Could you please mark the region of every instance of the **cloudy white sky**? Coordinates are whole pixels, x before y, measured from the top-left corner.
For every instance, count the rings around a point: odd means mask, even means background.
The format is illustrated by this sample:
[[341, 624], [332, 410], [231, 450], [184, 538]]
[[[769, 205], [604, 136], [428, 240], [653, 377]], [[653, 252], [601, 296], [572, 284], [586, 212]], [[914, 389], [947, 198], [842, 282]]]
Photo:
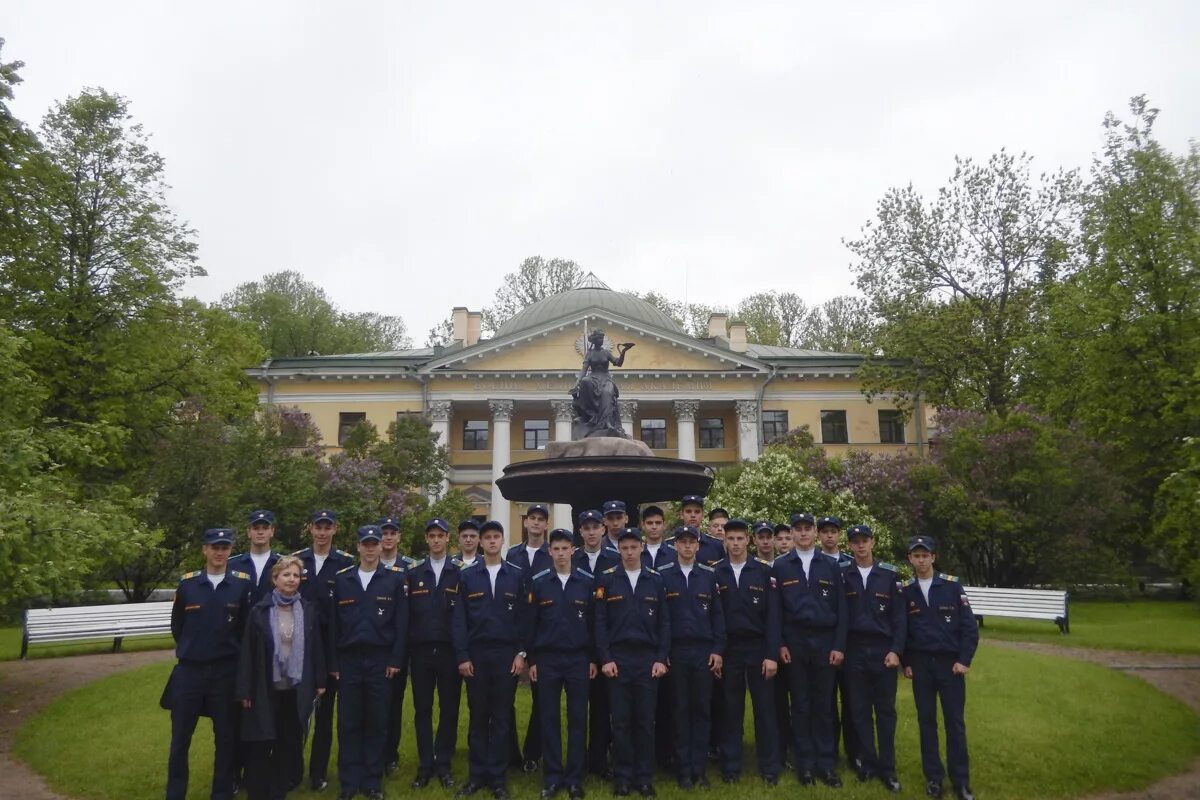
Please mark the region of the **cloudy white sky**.
[[1160, 108], [1159, 137], [1178, 151], [1200, 132], [1200, 2], [821, 3], [593, 2], [172, 2], [7, 0], [0, 14], [5, 59], [26, 61], [14, 110], [28, 122], [85, 85], [125, 94], [166, 160], [172, 206], [198, 230], [207, 277], [190, 283], [187, 292], [212, 301], [237, 284], [280, 269], [300, 270], [346, 309], [401, 314], [418, 344], [453, 305], [488, 305], [502, 275], [533, 254], [574, 259], [616, 288], [654, 289], [692, 302], [731, 303], [754, 290], [793, 290], [816, 302], [852, 290], [851, 260], [840, 239], [855, 235], [887, 187], [910, 182], [930, 193], [952, 172], [954, 154], [983, 158], [1002, 147], [1035, 154], [1038, 167], [1086, 166], [1100, 144], [1102, 116], [1143, 92]]

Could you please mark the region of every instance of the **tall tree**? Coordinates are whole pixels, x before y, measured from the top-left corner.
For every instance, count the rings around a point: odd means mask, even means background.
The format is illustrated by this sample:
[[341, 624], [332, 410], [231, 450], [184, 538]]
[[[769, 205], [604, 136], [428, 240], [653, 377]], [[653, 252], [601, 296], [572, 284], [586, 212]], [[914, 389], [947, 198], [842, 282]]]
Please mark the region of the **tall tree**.
[[352, 313], [341, 311], [328, 298], [324, 290], [295, 271], [284, 271], [266, 275], [261, 280], [243, 283], [222, 298], [221, 305], [236, 317], [252, 326], [270, 358], [278, 358], [308, 355], [382, 351], [406, 348], [411, 344], [406, 334], [406, 326], [400, 317], [369, 313]]
[[1041, 286], [1053, 279], [1068, 252], [1079, 180], [1075, 171], [1061, 171], [1033, 180], [1030, 157], [1001, 151], [983, 164], [957, 157], [955, 173], [932, 201], [927, 201], [911, 186], [890, 189], [878, 204], [877, 219], [865, 224], [861, 237], [844, 243], [859, 259], [853, 266], [859, 287], [882, 322], [874, 343], [887, 359], [873, 359], [865, 375], [873, 389], [912, 392], [919, 386], [931, 402], [1005, 413], [1014, 403]]
[[862, 297], [844, 295], [830, 299], [808, 311], [801, 334], [792, 340], [792, 346], [821, 351], [867, 354], [871, 352], [871, 341], [874, 334], [875, 323], [867, 303]]
[[792, 346], [804, 326], [808, 310], [807, 304], [795, 293], [768, 291], [753, 294], [743, 299], [737, 304], [733, 316], [747, 326], [747, 336], [749, 341], [765, 345]]
[[493, 334], [506, 322], [527, 306], [574, 287], [586, 273], [575, 261], [557, 258], [545, 259], [540, 256], [532, 256], [524, 260], [517, 270], [505, 275], [492, 305], [482, 309], [482, 326], [484, 331]]

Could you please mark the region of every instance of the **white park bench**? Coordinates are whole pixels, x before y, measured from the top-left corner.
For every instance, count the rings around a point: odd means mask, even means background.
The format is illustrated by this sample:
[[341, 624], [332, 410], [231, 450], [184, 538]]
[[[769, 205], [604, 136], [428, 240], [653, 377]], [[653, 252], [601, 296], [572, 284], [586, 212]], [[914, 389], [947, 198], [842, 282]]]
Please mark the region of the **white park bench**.
[[1054, 622], [1063, 634], [1069, 633], [1068, 592], [1063, 590], [1017, 589], [988, 587], [964, 586], [974, 614], [982, 626], [983, 618], [991, 616], [1046, 620]]
[[113, 652], [119, 652], [123, 638], [170, 635], [172, 602], [148, 602], [139, 603], [28, 610], [25, 614], [24, 627], [20, 658], [26, 658], [29, 647], [38, 644], [73, 643], [113, 638]]

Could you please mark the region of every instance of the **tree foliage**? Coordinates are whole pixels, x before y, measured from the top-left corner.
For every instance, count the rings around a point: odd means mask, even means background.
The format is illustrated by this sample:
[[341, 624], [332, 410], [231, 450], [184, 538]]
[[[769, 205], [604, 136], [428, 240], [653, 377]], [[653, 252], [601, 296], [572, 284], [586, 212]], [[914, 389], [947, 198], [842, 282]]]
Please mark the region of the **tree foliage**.
[[482, 310], [482, 327], [485, 332], [493, 334], [506, 322], [527, 306], [576, 286], [584, 276], [584, 270], [574, 261], [558, 258], [544, 259], [540, 255], [526, 258], [516, 270], [504, 276], [493, 303]]

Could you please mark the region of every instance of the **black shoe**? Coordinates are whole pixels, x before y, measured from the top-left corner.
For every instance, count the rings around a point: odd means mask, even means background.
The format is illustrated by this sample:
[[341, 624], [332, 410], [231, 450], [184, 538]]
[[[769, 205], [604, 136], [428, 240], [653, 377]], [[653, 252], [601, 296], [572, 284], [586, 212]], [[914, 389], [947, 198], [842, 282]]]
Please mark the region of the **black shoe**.
[[413, 789], [418, 789], [426, 787], [430, 781], [430, 776], [422, 773], [417, 773], [409, 786]]
[[656, 792], [654, 788], [651, 784], [643, 784], [637, 786], [636, 789], [639, 795], [646, 798], [654, 797], [656, 796]]
[[707, 757], [710, 762], [717, 763], [721, 760], [721, 753], [719, 748], [710, 748], [707, 754]]
[[549, 800], [559, 793], [562, 788], [560, 785], [555, 784], [555, 785], [548, 786], [542, 789], [539, 796], [541, 800]]
[[455, 797], [466, 797], [474, 794], [486, 787], [470, 780], [460, 788], [456, 793]]
[[437, 776], [440, 783], [443, 788], [449, 789], [455, 787], [455, 782], [452, 776], [448, 774], [442, 774]]
[[395, 774], [399, 769], [399, 764], [398, 760], [392, 760], [385, 765], [384, 771], [385, 775], [389, 776]]
[[773, 787], [778, 785], [779, 779], [777, 775], [764, 775], [763, 778], [764, 782], [769, 786]]
[[800, 783], [807, 786], [815, 784], [815, 776], [811, 769], [803, 769], [798, 772], [798, 778]]
[[736, 783], [740, 777], [737, 773], [731, 772], [727, 772], [722, 774], [722, 781], [728, 784]]
[[530, 759], [531, 760], [525, 760], [522, 768], [525, 773], [531, 773], [537, 771], [539, 767], [538, 761]]
[[614, 796], [628, 796], [630, 793], [630, 787], [626, 784], [615, 784], [613, 791]]
[[706, 776], [702, 775], [695, 779], [695, 785], [697, 788], [706, 789], [710, 788], [710, 784]]
[[899, 793], [903, 790], [901, 784], [895, 774], [880, 776], [880, 780], [885, 787], [892, 793]]
[[494, 800], [510, 800], [510, 796], [505, 786], [501, 786], [493, 788], [492, 792]]
[[353, 800], [356, 793], [352, 791], [342, 791], [337, 795], [337, 800]]
[[942, 784], [940, 780], [929, 780], [926, 785], [926, 794], [930, 797], [939, 798], [942, 794]]
[[974, 800], [974, 796], [972, 791], [969, 786], [965, 785], [960, 786], [955, 786], [956, 797], [960, 800]]
[[368, 800], [385, 800], [384, 792], [380, 789], [376, 789], [368, 792], [366, 796]]
[[833, 788], [840, 788], [842, 785], [842, 781], [835, 771], [831, 770], [827, 770], [820, 773], [819, 777], [822, 783]]
[[856, 778], [861, 783], [869, 782], [873, 776], [870, 770], [865, 768], [859, 768], [856, 772]]
[[322, 791], [328, 787], [328, 781], [324, 778], [318, 778], [314, 777], [310, 779], [310, 790], [316, 792]]
[[568, 795], [571, 800], [582, 800], [585, 796], [585, 792], [582, 785], [573, 785], [568, 788]]
[[681, 777], [677, 779], [677, 784], [680, 789], [689, 790], [694, 788], [694, 783], [690, 777]]

